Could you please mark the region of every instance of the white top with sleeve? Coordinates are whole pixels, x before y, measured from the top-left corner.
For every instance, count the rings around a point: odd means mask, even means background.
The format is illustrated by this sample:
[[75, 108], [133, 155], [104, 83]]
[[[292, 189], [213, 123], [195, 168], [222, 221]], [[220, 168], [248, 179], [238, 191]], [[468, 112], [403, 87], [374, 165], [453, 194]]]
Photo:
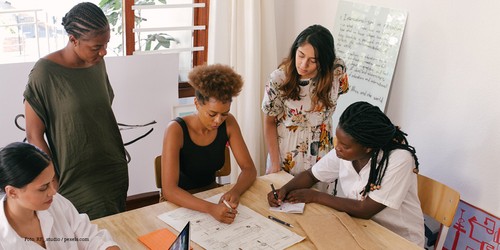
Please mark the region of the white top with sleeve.
[[[111, 246], [117, 245], [112, 239], [107, 230], [99, 230], [97, 225], [91, 224], [87, 214], [80, 214], [69, 200], [57, 193], [53, 198], [53, 202], [47, 210], [37, 211], [37, 215], [39, 219], [43, 236], [45, 240], [46, 249], [105, 249]], [[10, 225], [5, 214], [5, 205], [6, 195], [1, 199], [0, 212], [0, 250], [6, 249], [45, 249], [34, 242], [21, 237], [16, 232]]]
[[[382, 180], [379, 190], [370, 191], [368, 195], [371, 199], [386, 206], [383, 210], [376, 214], [371, 219], [394, 232], [423, 248], [425, 240], [424, 233], [424, 223], [423, 216], [417, 192], [417, 176], [413, 171], [415, 164], [414, 160], [410, 152], [400, 149], [392, 151], [389, 156], [389, 163], [385, 175]], [[370, 169], [371, 160], [364, 166], [358, 174], [353, 167], [352, 162], [338, 158], [335, 150], [331, 150], [328, 154], [315, 164], [312, 168], [312, 173], [319, 181], [328, 182], [334, 182], [338, 177], [340, 186], [346, 198], [361, 200], [362, 198], [361, 192], [368, 182]], [[379, 161], [381, 154], [379, 154]]]

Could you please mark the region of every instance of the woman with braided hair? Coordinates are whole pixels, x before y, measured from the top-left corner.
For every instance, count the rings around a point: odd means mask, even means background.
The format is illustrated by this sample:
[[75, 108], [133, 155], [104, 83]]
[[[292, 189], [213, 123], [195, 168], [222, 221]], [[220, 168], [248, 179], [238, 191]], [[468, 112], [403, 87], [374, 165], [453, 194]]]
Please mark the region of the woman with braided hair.
[[[271, 191], [268, 195], [269, 206], [279, 206], [284, 201], [292, 202], [319, 203], [349, 214], [354, 217], [373, 220], [385, 227], [420, 246], [424, 247], [424, 222], [417, 191], [417, 183], [418, 161], [413, 147], [408, 144], [405, 133], [392, 123], [388, 117], [377, 107], [365, 102], [357, 102], [350, 105], [341, 115], [336, 131], [337, 142], [335, 149], [331, 151], [310, 169], [296, 176], [279, 190], [277, 201]], [[309, 188], [320, 181], [333, 183], [337, 178], [343, 192], [343, 197], [338, 197]]]
[[80, 213], [87, 213], [90, 220], [125, 211], [125, 203], [128, 187], [128, 170], [122, 138], [111, 106], [114, 98], [114, 93], [108, 78], [104, 58], [110, 37], [110, 30], [108, 21], [102, 10], [93, 3], [84, 2], [76, 5], [63, 17], [62, 23], [69, 37], [67, 45], [62, 49], [54, 52], [38, 60], [31, 71], [24, 95], [25, 101], [26, 135], [29, 142], [37, 146], [50, 155], [53, 160], [59, 187], [58, 192], [73, 203]]

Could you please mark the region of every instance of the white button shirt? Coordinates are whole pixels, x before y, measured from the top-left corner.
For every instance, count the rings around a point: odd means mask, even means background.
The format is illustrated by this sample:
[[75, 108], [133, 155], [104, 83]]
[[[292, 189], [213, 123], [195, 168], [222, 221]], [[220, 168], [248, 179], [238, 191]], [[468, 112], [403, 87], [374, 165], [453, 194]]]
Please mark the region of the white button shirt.
[[[47, 249], [105, 249], [110, 246], [117, 245], [112, 239], [107, 230], [99, 230], [97, 225], [91, 224], [87, 214], [79, 214], [71, 202], [59, 194], [53, 196], [53, 202], [47, 210], [37, 211], [37, 215], [40, 221], [41, 228]], [[5, 214], [5, 205], [6, 195], [1, 199], [0, 212], [0, 250], [44, 249], [39, 245], [34, 242], [21, 237], [16, 232], [10, 225]]]
[[[389, 158], [389, 163], [385, 175], [382, 180], [379, 190], [370, 191], [368, 195], [371, 199], [387, 207], [372, 217], [371, 219], [403, 237], [415, 243], [419, 246], [423, 247], [425, 242], [424, 231], [424, 220], [417, 192], [417, 176], [413, 171], [415, 164], [411, 153], [405, 150], [398, 149], [391, 152]], [[335, 150], [332, 150], [312, 167], [312, 173], [319, 180], [325, 182], [332, 182], [339, 178], [338, 184], [343, 192], [344, 197], [352, 199], [361, 200], [362, 198], [361, 192], [368, 182], [370, 169], [371, 160], [357, 173], [353, 166], [351, 161], [343, 160], [337, 157]], [[380, 153], [378, 161], [382, 155]]]

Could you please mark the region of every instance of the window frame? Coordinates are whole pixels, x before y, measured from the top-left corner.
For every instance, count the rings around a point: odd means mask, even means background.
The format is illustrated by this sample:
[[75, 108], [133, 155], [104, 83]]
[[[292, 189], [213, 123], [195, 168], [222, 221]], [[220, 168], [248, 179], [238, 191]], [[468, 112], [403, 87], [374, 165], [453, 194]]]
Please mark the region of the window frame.
[[[205, 30], [193, 30], [193, 46], [203, 46], [204, 50], [202, 51], [193, 51], [193, 63], [192, 67], [205, 64], [207, 61], [208, 36], [209, 20], [209, 10], [210, 0], [194, 0], [193, 3], [205, 3], [205, 8], [194, 8], [193, 17], [194, 15], [193, 25], [205, 25]], [[135, 48], [135, 37], [133, 32], [134, 26], [134, 11], [131, 9], [134, 4], [134, 0], [123, 0], [123, 5], [124, 29], [125, 37], [124, 41], [125, 55], [133, 55]], [[194, 96], [194, 89], [186, 82], [178, 82], [179, 98], [190, 97]]]

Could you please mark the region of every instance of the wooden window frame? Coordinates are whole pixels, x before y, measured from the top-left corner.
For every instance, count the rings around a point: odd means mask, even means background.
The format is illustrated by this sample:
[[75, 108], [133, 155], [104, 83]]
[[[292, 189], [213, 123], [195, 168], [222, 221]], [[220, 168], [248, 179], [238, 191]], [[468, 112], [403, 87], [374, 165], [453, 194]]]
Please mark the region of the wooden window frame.
[[[194, 25], [205, 25], [205, 30], [193, 30], [193, 47], [201, 46], [205, 47], [203, 51], [193, 51], [193, 67], [207, 63], [207, 58], [209, 18], [209, 10], [210, 0], [194, 0], [194, 3], [205, 3], [205, 8], [194, 8]], [[124, 18], [125, 45], [124, 46], [126, 50], [126, 55], [132, 55], [135, 50], [135, 37], [133, 31], [135, 25], [134, 22], [134, 11], [131, 9], [134, 4], [134, 0], [123, 0], [124, 12], [123, 14]], [[194, 89], [186, 82], [179, 82], [178, 84], [179, 98], [194, 96]]]

